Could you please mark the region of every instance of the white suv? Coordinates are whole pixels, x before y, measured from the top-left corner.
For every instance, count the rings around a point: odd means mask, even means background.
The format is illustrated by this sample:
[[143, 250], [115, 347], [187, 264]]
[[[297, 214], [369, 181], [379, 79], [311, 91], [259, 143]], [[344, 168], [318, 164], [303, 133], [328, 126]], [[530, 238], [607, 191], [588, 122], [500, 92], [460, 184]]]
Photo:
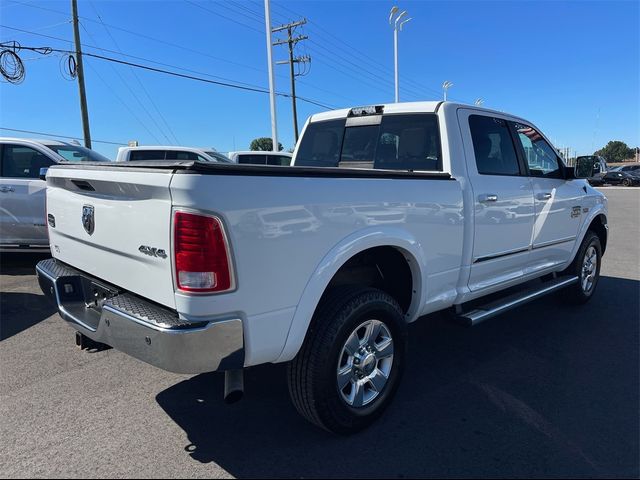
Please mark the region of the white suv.
[[145, 160], [178, 160], [210, 162], [230, 163], [230, 159], [211, 148], [199, 148], [176, 146], [137, 146], [135, 147], [120, 147], [117, 154], [116, 162], [138, 161]]
[[110, 161], [96, 152], [71, 143], [52, 140], [35, 140], [16, 138], [0, 137], [0, 249], [4, 250], [29, 247], [45, 247], [49, 244], [45, 221], [45, 196], [46, 182], [40, 178], [40, 170], [61, 162]]

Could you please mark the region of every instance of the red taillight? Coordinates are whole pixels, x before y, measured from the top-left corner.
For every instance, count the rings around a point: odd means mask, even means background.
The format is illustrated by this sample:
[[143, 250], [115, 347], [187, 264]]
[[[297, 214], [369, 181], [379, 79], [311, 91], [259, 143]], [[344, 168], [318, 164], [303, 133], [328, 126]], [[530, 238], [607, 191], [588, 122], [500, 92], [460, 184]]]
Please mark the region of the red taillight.
[[228, 290], [232, 288], [232, 278], [229, 260], [229, 254], [222, 223], [218, 218], [179, 211], [174, 214], [174, 247], [176, 280], [178, 289], [187, 292], [219, 292]]

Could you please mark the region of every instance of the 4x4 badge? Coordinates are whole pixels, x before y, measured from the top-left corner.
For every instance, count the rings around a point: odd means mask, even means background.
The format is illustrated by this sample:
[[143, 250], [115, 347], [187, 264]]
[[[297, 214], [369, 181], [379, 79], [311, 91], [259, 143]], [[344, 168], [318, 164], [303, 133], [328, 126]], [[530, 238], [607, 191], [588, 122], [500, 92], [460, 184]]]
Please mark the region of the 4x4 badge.
[[581, 214], [581, 206], [574, 206], [573, 208], [572, 206], [571, 218], [575, 218], [580, 216]]
[[167, 257], [167, 255], [164, 249], [159, 249], [155, 247], [145, 246], [147, 245], [141, 245], [138, 249], [140, 252], [146, 255], [156, 257], [163, 258], [163, 259]]

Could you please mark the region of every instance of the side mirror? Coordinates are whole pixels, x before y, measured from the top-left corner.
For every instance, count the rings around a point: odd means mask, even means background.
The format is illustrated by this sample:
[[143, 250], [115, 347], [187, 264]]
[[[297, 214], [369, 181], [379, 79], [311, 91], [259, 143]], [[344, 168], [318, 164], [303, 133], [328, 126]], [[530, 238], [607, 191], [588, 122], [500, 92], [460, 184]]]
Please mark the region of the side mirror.
[[39, 171], [39, 178], [42, 180], [46, 180], [46, 176], [48, 169], [47, 167], [41, 167]]
[[574, 172], [575, 178], [588, 178], [593, 176], [594, 168], [594, 163], [592, 159], [586, 158], [578, 158], [575, 165]]

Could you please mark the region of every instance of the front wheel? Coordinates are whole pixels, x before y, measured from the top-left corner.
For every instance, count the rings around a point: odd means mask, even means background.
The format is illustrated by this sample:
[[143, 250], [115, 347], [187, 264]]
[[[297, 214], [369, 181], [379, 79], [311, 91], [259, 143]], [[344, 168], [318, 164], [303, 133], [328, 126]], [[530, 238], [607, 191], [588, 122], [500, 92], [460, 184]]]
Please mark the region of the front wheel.
[[398, 386], [403, 369], [406, 349], [406, 324], [400, 307], [390, 295], [377, 289], [360, 287], [344, 287], [326, 293], [313, 319], [303, 346], [288, 368], [288, 379], [290, 395], [298, 412], [309, 421], [331, 432], [342, 434], [354, 433], [368, 426], [380, 416], [391, 401]]
[[573, 302], [578, 304], [585, 303], [592, 297], [599, 279], [602, 253], [602, 249], [600, 241], [597, 235], [593, 231], [588, 231], [582, 243], [574, 261], [571, 266], [567, 269], [567, 273], [578, 277], [578, 282], [569, 287], [570, 298]]
[[622, 184], [623, 186], [628, 187], [632, 185], [632, 183], [630, 179], [624, 179], [622, 182]]

